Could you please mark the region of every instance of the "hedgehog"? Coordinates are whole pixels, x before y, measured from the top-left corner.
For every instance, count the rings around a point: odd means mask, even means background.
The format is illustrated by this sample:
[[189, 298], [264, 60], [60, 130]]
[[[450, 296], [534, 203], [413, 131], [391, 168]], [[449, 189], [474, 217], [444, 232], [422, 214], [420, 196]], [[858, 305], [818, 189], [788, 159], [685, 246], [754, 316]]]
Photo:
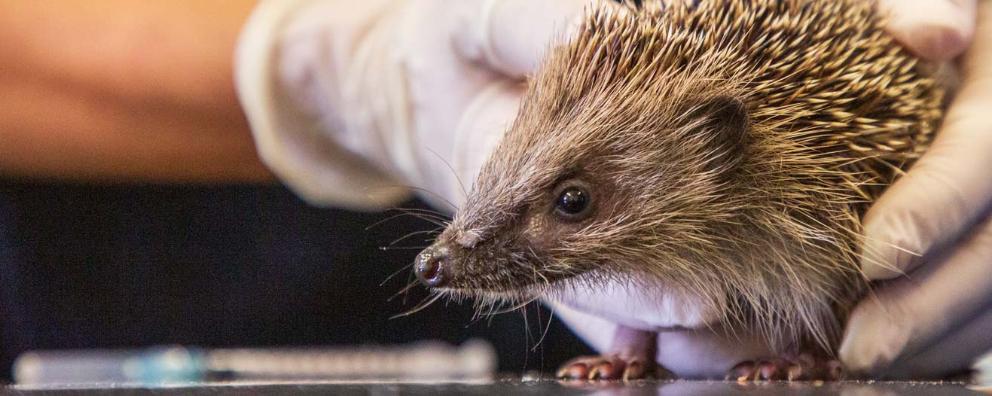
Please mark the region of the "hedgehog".
[[651, 372], [654, 333], [674, 329], [724, 329], [730, 334], [754, 334], [776, 352], [770, 369], [757, 362], [745, 366], [745, 377], [836, 378], [836, 362], [796, 375], [802, 356], [830, 362], [849, 309], [871, 289], [859, 268], [863, 216], [871, 203], [925, 151], [942, 119], [946, 90], [936, 76], [936, 67], [910, 54], [883, 30], [884, 19], [869, 1], [763, 0], [628, 3], [621, 7], [591, 6], [576, 37], [550, 50], [542, 66], [531, 79], [518, 115], [483, 167], [466, 200], [442, 233], [415, 259], [415, 274], [435, 293], [456, 299], [473, 298], [481, 306], [548, 299], [619, 323], [624, 354], [582, 358], [567, 364], [563, 375], [580, 378], [638, 378]]

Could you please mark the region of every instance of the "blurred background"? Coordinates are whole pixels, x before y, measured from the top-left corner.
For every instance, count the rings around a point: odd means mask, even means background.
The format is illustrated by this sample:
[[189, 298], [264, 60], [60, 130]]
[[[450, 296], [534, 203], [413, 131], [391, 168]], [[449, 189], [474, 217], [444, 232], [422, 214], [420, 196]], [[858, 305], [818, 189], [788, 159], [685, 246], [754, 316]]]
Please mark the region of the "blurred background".
[[[139, 185], [98, 186], [78, 184], [7, 181], [0, 188], [0, 321], [3, 330], [0, 354], [4, 378], [10, 378], [10, 365], [18, 354], [28, 350], [143, 347], [176, 344], [205, 347], [237, 347], [336, 346], [403, 343], [431, 339], [460, 343], [472, 338], [485, 338], [496, 347], [500, 371], [553, 370], [563, 361], [588, 350], [557, 322], [553, 322], [540, 346], [533, 349], [549, 321], [547, 309], [536, 312], [537, 304], [528, 305], [526, 325], [522, 312], [507, 313], [474, 322], [472, 306], [438, 303], [411, 316], [389, 319], [413, 307], [426, 296], [420, 285], [412, 289], [405, 305], [402, 298], [389, 299], [410, 281], [404, 268], [411, 263], [417, 250], [382, 250], [378, 248], [407, 233], [433, 226], [410, 217], [397, 218], [370, 230], [365, 228], [395, 213], [371, 214], [312, 208], [279, 186], [183, 186]], [[403, 272], [380, 286], [392, 272]], [[408, 207], [424, 207], [415, 201]]]
[[[255, 1], [123, 1], [119, 0], [39, 2], [0, 0], [0, 328], [0, 378], [10, 379], [12, 361], [25, 350], [131, 348], [176, 344], [205, 347], [339, 346], [406, 343], [429, 338], [457, 343], [473, 338], [490, 339], [498, 353], [500, 370], [552, 369], [563, 360], [588, 350], [555, 321], [540, 346], [531, 351], [548, 322], [547, 310], [530, 305], [527, 314], [511, 313], [473, 322], [471, 306], [439, 303], [408, 317], [388, 319], [411, 308], [425, 296], [422, 287], [413, 288], [407, 301], [388, 299], [408, 283], [406, 271], [380, 286], [389, 275], [412, 263], [416, 249], [379, 250], [398, 237], [434, 226], [409, 216], [390, 220], [382, 226], [366, 229], [393, 213], [358, 213], [308, 206], [274, 181], [258, 160], [233, 89], [231, 57], [238, 32]], [[422, 240], [414, 240], [402, 246], [423, 246]], [[405, 207], [424, 208], [422, 203], [410, 202]]]

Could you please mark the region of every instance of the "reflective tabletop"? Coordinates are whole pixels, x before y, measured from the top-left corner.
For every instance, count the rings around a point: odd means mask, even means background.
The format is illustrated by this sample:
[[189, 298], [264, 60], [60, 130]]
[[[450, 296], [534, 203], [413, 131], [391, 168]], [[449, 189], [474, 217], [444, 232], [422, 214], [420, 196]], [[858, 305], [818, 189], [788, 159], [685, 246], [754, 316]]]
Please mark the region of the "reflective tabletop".
[[38, 388], [8, 386], [3, 389], [3, 394], [22, 395], [207, 395], [215, 396], [236, 395], [496, 395], [658, 395], [726, 395], [741, 394], [786, 395], [796, 394], [805, 395], [983, 395], [959, 382], [858, 382], [851, 381], [827, 383], [817, 382], [776, 382], [742, 383], [730, 381], [643, 381], [625, 384], [609, 383], [563, 383], [546, 380], [499, 380], [501, 381], [466, 383], [430, 383], [345, 381], [323, 382], [246, 382], [176, 385], [165, 387], [135, 387], [124, 385], [84, 385]]

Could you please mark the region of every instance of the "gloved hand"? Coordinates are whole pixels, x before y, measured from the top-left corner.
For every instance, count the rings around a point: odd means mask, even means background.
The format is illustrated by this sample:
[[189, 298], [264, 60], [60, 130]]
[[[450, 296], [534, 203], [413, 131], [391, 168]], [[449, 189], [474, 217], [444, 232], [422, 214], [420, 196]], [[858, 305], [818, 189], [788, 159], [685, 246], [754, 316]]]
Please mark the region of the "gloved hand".
[[492, 147], [515, 116], [523, 88], [523, 76], [536, 68], [545, 49], [566, 36], [569, 26], [575, 25], [588, 0], [406, 0], [349, 1], [345, 0], [268, 0], [261, 3], [244, 29], [237, 55], [237, 86], [262, 158], [285, 183], [310, 202], [360, 208], [381, 208], [402, 200], [412, 188], [444, 209], [454, 210], [447, 202], [459, 205]]
[[[982, 1], [978, 11], [978, 25], [974, 43], [961, 62], [961, 87], [948, 112], [943, 126], [932, 147], [906, 175], [889, 189], [871, 209], [865, 219], [866, 240], [862, 268], [871, 279], [886, 280], [853, 313], [839, 355], [850, 368], [884, 376], [912, 377], [943, 374], [949, 371], [967, 368], [973, 359], [992, 348], [992, 222], [989, 218], [992, 202], [992, 79], [992, 4]], [[946, 15], [945, 30], [957, 30], [962, 37], [971, 36], [976, 4], [973, 0], [935, 2], [931, 7], [919, 7], [921, 19]], [[907, 41], [927, 40], [921, 29], [918, 36], [903, 36]], [[954, 55], [954, 51], [937, 51], [941, 57]], [[934, 49], [939, 45], [924, 45]]]

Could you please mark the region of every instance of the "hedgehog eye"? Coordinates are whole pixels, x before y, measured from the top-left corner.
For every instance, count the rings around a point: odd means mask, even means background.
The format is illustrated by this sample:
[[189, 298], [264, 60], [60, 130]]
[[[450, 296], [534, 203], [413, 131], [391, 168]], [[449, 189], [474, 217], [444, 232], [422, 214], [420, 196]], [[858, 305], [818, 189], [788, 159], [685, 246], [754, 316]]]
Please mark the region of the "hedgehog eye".
[[556, 189], [554, 205], [554, 212], [561, 219], [569, 221], [576, 221], [584, 219], [590, 215], [591, 211], [593, 198], [589, 191], [589, 189], [584, 183], [576, 182], [564, 183]]

